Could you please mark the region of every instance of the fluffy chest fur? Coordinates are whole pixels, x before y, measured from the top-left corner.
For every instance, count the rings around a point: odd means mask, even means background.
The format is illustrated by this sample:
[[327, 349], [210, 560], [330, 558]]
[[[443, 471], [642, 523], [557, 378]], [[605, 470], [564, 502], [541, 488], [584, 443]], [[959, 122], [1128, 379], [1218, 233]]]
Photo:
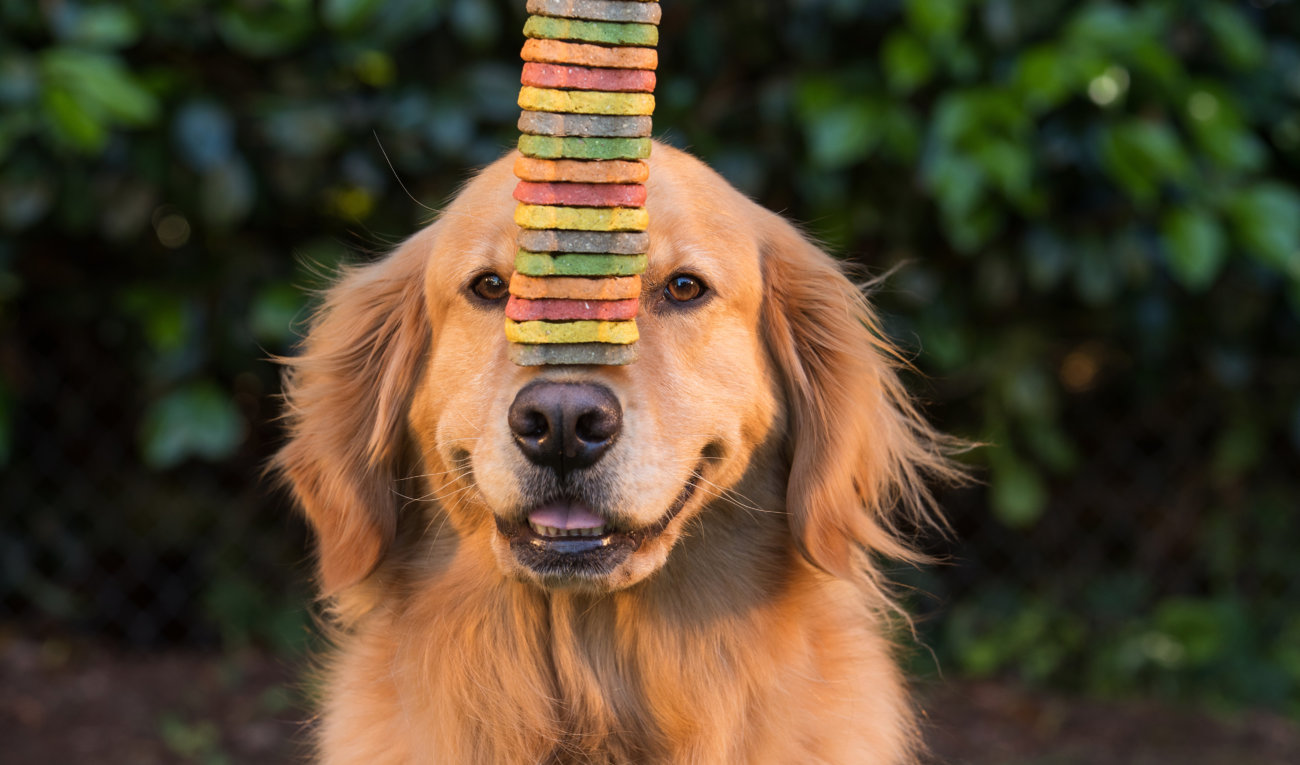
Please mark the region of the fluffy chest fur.
[[[675, 601], [678, 596], [652, 581], [631, 591], [596, 597], [546, 594], [526, 584], [503, 581], [484, 589], [478, 560], [456, 561], [399, 608], [372, 611], [342, 643], [325, 685], [328, 706], [320, 739], [325, 763], [743, 763], [903, 762], [915, 743], [910, 711], [886, 644], [856, 592], [787, 558], [783, 563], [807, 581], [772, 582], [712, 609]], [[711, 615], [683, 621], [683, 613]]]

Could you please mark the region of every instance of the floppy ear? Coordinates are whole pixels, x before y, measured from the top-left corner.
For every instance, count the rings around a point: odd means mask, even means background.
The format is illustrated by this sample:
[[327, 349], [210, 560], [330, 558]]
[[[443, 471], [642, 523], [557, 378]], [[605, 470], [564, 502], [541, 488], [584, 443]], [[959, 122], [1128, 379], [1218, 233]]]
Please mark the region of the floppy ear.
[[394, 537], [397, 515], [395, 480], [404, 445], [405, 412], [431, 337], [423, 296], [423, 269], [431, 241], [419, 234], [385, 259], [345, 271], [313, 316], [299, 356], [283, 360], [288, 441], [276, 457], [275, 466], [291, 488], [314, 529], [318, 545], [319, 584], [323, 595], [330, 596], [370, 575]]
[[858, 287], [845, 277], [838, 264], [781, 217], [770, 214], [762, 231], [765, 339], [783, 378], [791, 420], [791, 470], [787, 492], [787, 506], [795, 539], [806, 559], [819, 568], [844, 578], [862, 572], [861, 550], [913, 561], [922, 557], [898, 536], [894, 520], [899, 510], [924, 523], [938, 522], [931, 511], [933, 498], [924, 481], [928, 478], [958, 480], [961, 473], [945, 456], [953, 442], [934, 431], [920, 415], [901, 384], [896, 369], [905, 362], [879, 333], [877, 320]]

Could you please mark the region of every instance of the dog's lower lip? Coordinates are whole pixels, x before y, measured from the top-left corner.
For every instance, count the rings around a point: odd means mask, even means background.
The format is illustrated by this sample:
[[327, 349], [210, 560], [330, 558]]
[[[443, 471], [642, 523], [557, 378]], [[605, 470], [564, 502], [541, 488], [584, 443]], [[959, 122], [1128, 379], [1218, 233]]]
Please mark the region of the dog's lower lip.
[[703, 468], [702, 462], [693, 472], [672, 504], [660, 519], [648, 526], [626, 531], [606, 526], [563, 530], [532, 523], [528, 520], [511, 522], [499, 517], [495, 518], [498, 531], [506, 538], [520, 563], [540, 574], [566, 577], [576, 575], [597, 576], [608, 574], [647, 540], [658, 536], [686, 505], [696, 490]]

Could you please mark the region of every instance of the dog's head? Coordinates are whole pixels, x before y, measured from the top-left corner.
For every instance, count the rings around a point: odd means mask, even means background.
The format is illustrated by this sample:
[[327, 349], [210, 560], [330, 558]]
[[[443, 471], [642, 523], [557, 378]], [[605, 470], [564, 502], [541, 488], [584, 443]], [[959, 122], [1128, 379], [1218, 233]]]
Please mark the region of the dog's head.
[[814, 566], [843, 577], [857, 572], [864, 551], [908, 556], [892, 531], [891, 511], [898, 506], [922, 512], [928, 497], [921, 480], [927, 473], [949, 474], [937, 437], [911, 406], [862, 296], [834, 262], [788, 223], [745, 198], [700, 162], [667, 146], [655, 145], [649, 193], [651, 248], [638, 319], [640, 359], [630, 366], [517, 367], [507, 357], [503, 310], [516, 247], [510, 157], [490, 166], [470, 182], [434, 223], [384, 260], [352, 270], [330, 291], [285, 379], [290, 439], [277, 460], [317, 532], [322, 590], [335, 594], [375, 573], [395, 538], [399, 514], [424, 511], [426, 536], [455, 534], [458, 550], [474, 550], [503, 573], [548, 587], [604, 591], [630, 586], [665, 566], [683, 531], [725, 503], [744, 506], [741, 523], [774, 527]]

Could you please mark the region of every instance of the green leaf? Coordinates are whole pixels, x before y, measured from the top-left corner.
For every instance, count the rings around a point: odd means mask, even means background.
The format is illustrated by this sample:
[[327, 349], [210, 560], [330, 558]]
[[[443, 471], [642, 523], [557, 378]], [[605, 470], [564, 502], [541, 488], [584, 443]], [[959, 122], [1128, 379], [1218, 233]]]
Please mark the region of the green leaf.
[[1237, 69], [1247, 69], [1256, 67], [1263, 63], [1266, 51], [1265, 43], [1258, 30], [1231, 4], [1223, 2], [1207, 3], [1203, 10], [1203, 18], [1217, 47], [1228, 64]]
[[384, 0], [324, 0], [322, 7], [322, 12], [326, 25], [330, 28], [337, 31], [354, 32], [360, 29], [384, 3]]
[[1048, 499], [1046, 484], [1035, 469], [1004, 445], [996, 445], [990, 449], [991, 470], [990, 500], [994, 515], [1009, 527], [1018, 529], [1030, 527], [1041, 518]]
[[52, 86], [43, 93], [42, 103], [46, 117], [51, 127], [59, 138], [77, 148], [90, 153], [98, 152], [107, 143], [108, 129], [99, 116], [88, 109], [68, 90]]
[[1068, 98], [1078, 85], [1064, 51], [1056, 45], [1043, 45], [1025, 51], [1015, 63], [1012, 80], [1026, 105], [1036, 111], [1040, 111], [1053, 108]]
[[1226, 211], [1233, 225], [1234, 236], [1248, 252], [1267, 265], [1295, 280], [1300, 280], [1300, 193], [1291, 187], [1277, 182], [1267, 181], [1238, 192], [1227, 202]]
[[[77, 110], [102, 127], [118, 124], [133, 126], [143, 126], [153, 123], [159, 114], [159, 106], [153, 95], [139, 83], [116, 55], [52, 47], [41, 55], [41, 67], [47, 88], [65, 93], [65, 98], [74, 102]], [[81, 145], [93, 146], [87, 141]]]
[[241, 4], [222, 10], [217, 18], [217, 28], [225, 42], [237, 51], [253, 57], [269, 57], [287, 52], [306, 39], [312, 29], [314, 21], [311, 0], [276, 0], [276, 2]]
[[907, 19], [911, 27], [923, 37], [931, 39], [948, 40], [956, 37], [965, 24], [967, 7], [965, 0], [906, 0], [905, 6]]
[[882, 65], [890, 88], [896, 92], [904, 94], [910, 93], [930, 80], [934, 69], [934, 62], [927, 50], [914, 36], [903, 30], [898, 30], [889, 36], [884, 43], [882, 53]]
[[277, 284], [268, 287], [258, 294], [251, 307], [249, 321], [252, 332], [259, 341], [280, 348], [288, 346], [296, 336], [294, 323], [302, 317], [306, 302], [304, 294], [299, 290], [288, 284]]
[[1221, 654], [1228, 645], [1226, 624], [1231, 621], [1230, 616], [1220, 605], [1212, 601], [1183, 598], [1165, 600], [1158, 606], [1154, 618], [1154, 626], [1159, 633], [1170, 639], [1177, 650], [1169, 654], [1169, 664], [1178, 665], [1203, 666]]
[[1067, 474], [1074, 470], [1078, 463], [1079, 457], [1077, 450], [1070, 438], [1055, 421], [1043, 418], [1032, 418], [1025, 423], [1025, 436], [1029, 449], [1048, 469], [1057, 474]]
[[114, 5], [99, 5], [87, 6], [65, 3], [59, 5], [55, 15], [55, 27], [61, 39], [91, 47], [111, 49], [127, 47], [135, 43], [139, 36], [140, 30], [138, 21], [129, 9]]
[[147, 286], [136, 286], [125, 291], [120, 298], [120, 309], [124, 313], [135, 318], [141, 325], [150, 350], [158, 357], [183, 350], [194, 343], [194, 321], [190, 313], [189, 303], [183, 295]]
[[1191, 169], [1191, 163], [1180, 140], [1169, 124], [1163, 121], [1131, 120], [1106, 130], [1103, 134], [1101, 147], [1104, 167], [1111, 176], [1127, 193], [1134, 202], [1145, 206], [1154, 202], [1163, 183], [1176, 183], [1187, 179]]
[[938, 154], [931, 158], [924, 169], [925, 178], [937, 197], [941, 208], [945, 214], [957, 217], [964, 217], [973, 213], [985, 195], [987, 178], [985, 173], [979, 165], [962, 156], [951, 154]]
[[1032, 179], [1034, 164], [1030, 148], [1027, 144], [998, 139], [991, 139], [982, 143], [974, 153], [975, 158], [985, 174], [1004, 195], [1023, 209], [1032, 208], [1036, 199]]
[[247, 426], [232, 400], [211, 382], [203, 381], [180, 388], [153, 402], [145, 412], [140, 432], [142, 458], [151, 468], [160, 469], [171, 468], [191, 456], [214, 461], [229, 457], [243, 441]]
[[1226, 236], [1221, 225], [1213, 215], [1202, 208], [1174, 208], [1166, 213], [1161, 224], [1161, 232], [1171, 272], [1176, 279], [1192, 292], [1202, 292], [1215, 280], [1225, 260], [1227, 252]]
[[1093, 2], [1085, 5], [1068, 24], [1064, 40], [1071, 47], [1075, 45], [1090, 48], [1107, 49], [1129, 38], [1135, 31], [1131, 12], [1128, 8], [1108, 2]]
[[880, 141], [882, 117], [881, 111], [877, 105], [860, 100], [834, 106], [822, 112], [818, 119], [806, 125], [811, 159], [818, 166], [830, 169], [844, 167], [866, 158]]

